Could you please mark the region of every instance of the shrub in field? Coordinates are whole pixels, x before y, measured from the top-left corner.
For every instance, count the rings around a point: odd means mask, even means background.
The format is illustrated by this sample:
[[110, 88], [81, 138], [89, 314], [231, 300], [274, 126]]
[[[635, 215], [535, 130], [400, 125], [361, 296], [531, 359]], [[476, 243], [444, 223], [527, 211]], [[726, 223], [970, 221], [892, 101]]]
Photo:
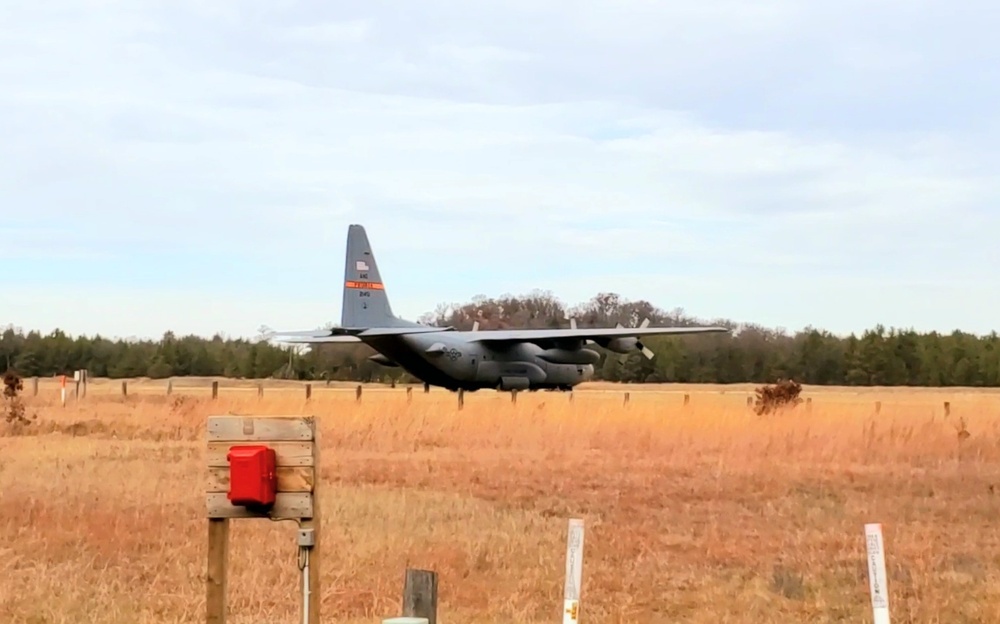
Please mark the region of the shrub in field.
[[23, 381], [19, 375], [12, 371], [8, 370], [3, 377], [4, 416], [7, 423], [27, 424], [31, 421], [25, 416], [25, 408], [19, 393], [23, 390]]
[[763, 386], [756, 389], [755, 412], [759, 415], [770, 413], [784, 406], [794, 407], [803, 401], [800, 397], [801, 385], [793, 380], [779, 380], [776, 384]]

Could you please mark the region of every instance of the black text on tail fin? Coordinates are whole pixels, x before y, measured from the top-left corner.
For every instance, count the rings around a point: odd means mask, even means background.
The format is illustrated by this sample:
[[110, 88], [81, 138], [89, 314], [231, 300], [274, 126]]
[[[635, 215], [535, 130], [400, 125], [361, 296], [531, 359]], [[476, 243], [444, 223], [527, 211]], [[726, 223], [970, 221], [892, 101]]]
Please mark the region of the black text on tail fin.
[[413, 326], [417, 324], [396, 318], [392, 311], [381, 276], [364, 227], [353, 223], [349, 227], [347, 241], [341, 324], [342, 328], [368, 328]]

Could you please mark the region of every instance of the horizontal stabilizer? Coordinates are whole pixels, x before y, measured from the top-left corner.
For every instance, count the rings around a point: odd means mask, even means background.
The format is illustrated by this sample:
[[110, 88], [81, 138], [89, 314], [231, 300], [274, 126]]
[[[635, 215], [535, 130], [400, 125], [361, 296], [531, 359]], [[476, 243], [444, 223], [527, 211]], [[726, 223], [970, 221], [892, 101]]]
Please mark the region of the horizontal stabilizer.
[[331, 330], [305, 330], [301, 331], [277, 332], [272, 332], [267, 336], [271, 338], [279, 336], [300, 337], [309, 337], [316, 338], [340, 335], [349, 335], [343, 332], [334, 332]]
[[279, 342], [302, 344], [338, 343], [352, 343], [363, 342], [364, 338], [454, 331], [453, 327], [440, 327], [416, 325], [417, 326], [365, 328], [337, 328], [279, 332], [271, 332], [268, 337]]
[[277, 342], [292, 344], [313, 344], [336, 343], [361, 343], [362, 341], [360, 337], [349, 335], [328, 335], [324, 336], [292, 336], [287, 338], [273, 337]]
[[334, 327], [332, 328], [319, 328], [308, 330], [280, 331], [270, 331], [267, 337], [282, 336], [305, 337], [323, 337], [341, 335], [351, 335], [358, 334], [366, 328], [360, 328], [356, 329], [352, 328]]

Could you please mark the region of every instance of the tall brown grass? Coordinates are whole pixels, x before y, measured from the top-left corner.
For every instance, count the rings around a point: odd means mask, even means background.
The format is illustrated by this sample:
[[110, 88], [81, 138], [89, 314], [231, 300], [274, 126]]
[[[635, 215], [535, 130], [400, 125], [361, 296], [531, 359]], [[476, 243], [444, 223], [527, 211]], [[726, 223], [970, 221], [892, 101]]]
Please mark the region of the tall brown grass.
[[[442, 621], [551, 623], [560, 619], [567, 518], [586, 520], [582, 616], [585, 622], [854, 622], [870, 620], [863, 534], [864, 522], [884, 523], [893, 622], [999, 622], [1000, 606], [995, 580], [1000, 568], [1000, 395], [985, 392], [804, 390], [811, 407], [760, 417], [745, 405], [751, 388], [669, 388], [678, 392], [648, 392], [633, 388], [625, 406], [622, 391], [520, 394], [515, 405], [506, 393], [469, 393], [460, 412], [453, 393], [415, 389], [408, 404], [405, 391], [366, 391], [357, 405], [352, 391], [317, 387], [308, 403], [300, 385], [267, 388], [262, 399], [249, 389], [224, 388], [213, 402], [204, 383], [166, 397], [160, 384], [133, 382], [125, 399], [117, 383], [91, 383], [87, 397], [60, 407], [58, 388], [48, 381], [25, 405], [40, 418], [29, 427], [3, 429], [0, 452], [0, 621], [32, 623], [194, 622], [203, 620], [206, 529], [204, 514], [204, 421], [209, 414], [315, 414], [319, 418], [323, 449], [323, 611], [327, 622], [373, 622], [398, 613], [403, 572], [408, 565], [439, 571]], [[290, 524], [254, 520], [234, 522], [231, 545], [231, 622], [297, 621], [296, 533]]]

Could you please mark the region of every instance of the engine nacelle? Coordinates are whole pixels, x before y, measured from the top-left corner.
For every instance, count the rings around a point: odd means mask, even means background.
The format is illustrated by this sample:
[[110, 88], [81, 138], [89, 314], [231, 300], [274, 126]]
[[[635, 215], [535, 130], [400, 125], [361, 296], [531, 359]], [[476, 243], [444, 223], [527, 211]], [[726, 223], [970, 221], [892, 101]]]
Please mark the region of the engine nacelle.
[[538, 353], [538, 357], [550, 363], [557, 364], [573, 364], [578, 365], [595, 364], [599, 361], [601, 357], [599, 353], [590, 349], [569, 349], [551, 348]]
[[638, 338], [634, 337], [617, 337], [609, 340], [603, 346], [612, 351], [625, 354], [637, 349]]

